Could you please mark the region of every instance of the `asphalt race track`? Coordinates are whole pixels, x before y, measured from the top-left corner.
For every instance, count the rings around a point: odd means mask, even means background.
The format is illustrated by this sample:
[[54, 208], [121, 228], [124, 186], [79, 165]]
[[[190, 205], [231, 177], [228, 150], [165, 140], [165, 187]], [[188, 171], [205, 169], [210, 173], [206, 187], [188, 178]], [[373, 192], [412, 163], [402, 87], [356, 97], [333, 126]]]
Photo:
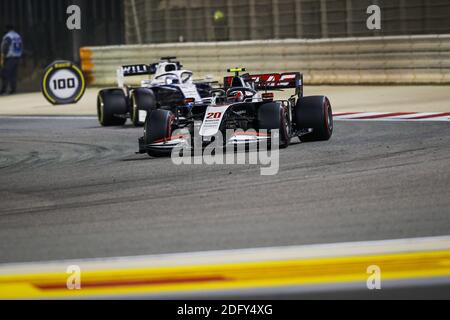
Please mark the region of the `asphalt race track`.
[[94, 118], [65, 119], [61, 118], [0, 118], [0, 263], [122, 256], [165, 253], [373, 240], [446, 235], [450, 234], [450, 127], [447, 122], [336, 122], [333, 139], [329, 142], [295, 143], [280, 153], [280, 172], [274, 176], [261, 176], [258, 165], [173, 165], [170, 159], [153, 159], [145, 155], [136, 155], [137, 139], [142, 133], [142, 128], [101, 128]]

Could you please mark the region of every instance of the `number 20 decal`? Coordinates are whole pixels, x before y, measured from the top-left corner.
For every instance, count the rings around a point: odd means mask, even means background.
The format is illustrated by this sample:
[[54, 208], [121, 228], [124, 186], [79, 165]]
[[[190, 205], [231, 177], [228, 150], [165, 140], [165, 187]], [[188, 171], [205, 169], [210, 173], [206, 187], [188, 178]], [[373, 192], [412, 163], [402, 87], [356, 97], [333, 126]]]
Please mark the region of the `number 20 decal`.
[[220, 118], [222, 114], [221, 112], [209, 112], [207, 115], [207, 119], [220, 119]]

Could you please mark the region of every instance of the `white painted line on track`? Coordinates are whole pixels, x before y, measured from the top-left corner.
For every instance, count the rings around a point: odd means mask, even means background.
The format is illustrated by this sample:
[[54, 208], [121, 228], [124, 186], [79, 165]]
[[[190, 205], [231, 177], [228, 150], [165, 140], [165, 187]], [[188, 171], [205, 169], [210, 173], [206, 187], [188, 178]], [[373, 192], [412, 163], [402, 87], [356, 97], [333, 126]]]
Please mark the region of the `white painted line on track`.
[[291, 246], [257, 248], [181, 253], [103, 258], [23, 263], [0, 264], [0, 274], [15, 274], [32, 273], [41, 271], [50, 272], [58, 272], [65, 269], [69, 265], [78, 265], [83, 269], [89, 270], [137, 268], [142, 267], [151, 267], [174, 266], [206, 264], [216, 264], [250, 262], [269, 260], [286, 260], [314, 258], [326, 258], [365, 255], [404, 253], [422, 251], [450, 250], [450, 235], [448, 236], [413, 238], [386, 240], [367, 241]]
[[362, 117], [366, 117], [378, 115], [380, 113], [374, 112], [354, 112], [356, 113], [351, 113], [343, 115], [339, 115], [339, 113], [336, 114], [338, 115], [334, 115], [332, 116], [336, 119], [354, 119]]
[[423, 122], [450, 122], [450, 118], [443, 118], [423, 119], [395, 119], [391, 118], [375, 119], [349, 119], [335, 118], [332, 120], [342, 122], [416, 122], [414, 123]]
[[[341, 113], [337, 112], [334, 116], [334, 119], [340, 121], [411, 121], [418, 122], [427, 121], [425, 122], [434, 121], [450, 121], [450, 112], [447, 113], [443, 112], [403, 112], [399, 113], [393, 112], [355, 112]], [[13, 119], [36, 120], [97, 120], [97, 116], [61, 116], [57, 115], [51, 116], [19, 116], [0, 116], [0, 119]]]
[[99, 119], [95, 116], [0, 116], [0, 119], [14, 119], [33, 120], [95, 120]]
[[416, 122], [421, 121], [450, 121], [450, 112], [384, 112], [350, 112], [348, 113], [336, 113], [334, 116], [334, 120], [343, 121], [412, 121]]

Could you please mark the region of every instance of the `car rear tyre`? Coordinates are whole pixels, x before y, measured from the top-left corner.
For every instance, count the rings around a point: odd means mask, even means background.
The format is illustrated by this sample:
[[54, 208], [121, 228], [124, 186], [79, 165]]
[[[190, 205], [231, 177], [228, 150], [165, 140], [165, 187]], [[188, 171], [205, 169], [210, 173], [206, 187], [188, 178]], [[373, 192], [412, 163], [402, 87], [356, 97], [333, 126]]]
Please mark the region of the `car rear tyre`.
[[120, 89], [103, 89], [98, 93], [97, 100], [97, 112], [99, 123], [103, 126], [120, 126], [125, 124], [126, 120], [125, 116], [127, 112], [127, 103], [126, 98], [124, 92]]
[[[147, 116], [146, 121], [144, 125], [144, 143], [147, 145], [163, 141], [170, 138], [172, 134], [172, 125], [175, 118], [172, 112], [166, 110], [158, 109], [152, 111]], [[171, 153], [171, 149], [165, 150], [161, 150], [148, 150], [148, 155], [154, 157], [169, 156]]]
[[304, 97], [299, 100], [295, 108], [295, 115], [296, 125], [298, 130], [307, 129], [312, 129], [312, 132], [299, 137], [302, 142], [330, 140], [333, 132], [333, 119], [332, 108], [329, 99], [324, 96], [310, 96], [308, 97]]
[[139, 111], [145, 111], [148, 113], [156, 108], [156, 99], [154, 93], [151, 89], [145, 88], [136, 88], [132, 93], [130, 99], [131, 108], [130, 113], [131, 121], [134, 126], [143, 126], [145, 122], [139, 121]]
[[291, 127], [286, 110], [278, 103], [266, 103], [259, 107], [258, 113], [259, 129], [265, 129], [269, 133], [274, 129], [278, 129], [280, 142], [279, 143], [280, 148], [285, 148], [289, 146], [290, 142], [290, 137]]

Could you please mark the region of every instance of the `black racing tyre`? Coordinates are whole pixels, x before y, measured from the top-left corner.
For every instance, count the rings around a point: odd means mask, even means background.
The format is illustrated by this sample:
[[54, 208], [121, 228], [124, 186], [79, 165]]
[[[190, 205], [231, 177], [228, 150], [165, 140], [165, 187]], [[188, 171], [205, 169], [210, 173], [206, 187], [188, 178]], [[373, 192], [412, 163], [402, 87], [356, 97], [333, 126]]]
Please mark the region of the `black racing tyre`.
[[285, 148], [289, 146], [290, 142], [290, 137], [291, 127], [288, 118], [286, 110], [278, 103], [273, 102], [261, 105], [258, 110], [258, 117], [259, 129], [265, 129], [269, 132], [273, 129], [279, 129], [280, 144], [279, 142], [280, 148]]
[[140, 126], [144, 125], [144, 122], [139, 121], [139, 110], [143, 110], [147, 111], [147, 113], [152, 111], [152, 110], [156, 109], [156, 100], [154, 92], [150, 89], [146, 88], [138, 88], [133, 90], [130, 97], [130, 115], [133, 126]]
[[[174, 114], [170, 111], [161, 109], [157, 109], [150, 112], [147, 116], [146, 121], [144, 125], [144, 143], [148, 145], [171, 137], [172, 133], [172, 125], [175, 119]], [[148, 155], [154, 157], [169, 156], [172, 150], [148, 150]]]
[[299, 99], [295, 108], [295, 117], [296, 125], [298, 130], [305, 129], [314, 129], [311, 133], [301, 136], [300, 139], [302, 142], [315, 141], [323, 141], [328, 140], [331, 138], [333, 131], [333, 117], [331, 105], [329, 99], [324, 96], [310, 96]]
[[[124, 92], [120, 89], [115, 88], [113, 89], [105, 89], [101, 90], [98, 94], [97, 101], [97, 112], [99, 123], [103, 126], [117, 126], [124, 125], [126, 121], [127, 105], [126, 98]], [[120, 117], [121, 114], [124, 117]]]

